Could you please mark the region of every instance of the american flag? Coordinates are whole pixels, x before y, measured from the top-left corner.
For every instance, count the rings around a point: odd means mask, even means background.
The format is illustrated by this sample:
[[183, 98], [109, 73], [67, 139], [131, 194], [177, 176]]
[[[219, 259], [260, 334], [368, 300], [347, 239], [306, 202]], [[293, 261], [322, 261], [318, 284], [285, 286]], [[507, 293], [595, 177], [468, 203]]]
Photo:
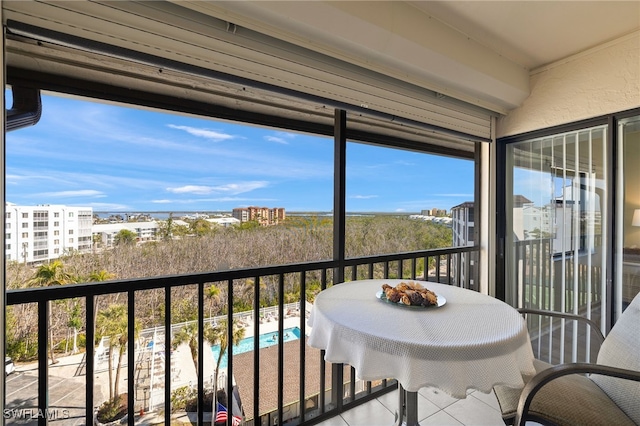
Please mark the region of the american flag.
[[[227, 409], [223, 405], [218, 402], [217, 403], [216, 414], [214, 422], [217, 423], [221, 422], [220, 423], [224, 422], [226, 425], [227, 417]], [[233, 416], [232, 419], [232, 425], [235, 426], [240, 426], [241, 424], [241, 418], [237, 416]]]

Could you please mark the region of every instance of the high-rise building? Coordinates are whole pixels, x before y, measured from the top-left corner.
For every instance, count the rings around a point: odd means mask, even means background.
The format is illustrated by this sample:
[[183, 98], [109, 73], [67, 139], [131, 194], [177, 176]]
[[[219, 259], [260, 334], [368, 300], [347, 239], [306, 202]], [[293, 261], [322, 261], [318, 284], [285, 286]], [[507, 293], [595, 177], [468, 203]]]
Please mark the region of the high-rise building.
[[242, 222], [253, 221], [257, 221], [260, 225], [265, 226], [274, 225], [284, 221], [286, 216], [284, 208], [273, 208], [249, 206], [251, 207], [239, 208], [234, 208], [231, 215]]
[[9, 260], [29, 263], [55, 259], [68, 252], [75, 251], [85, 252], [91, 250], [92, 244], [92, 228], [93, 212], [91, 207], [72, 207], [61, 205], [20, 206], [10, 203], [6, 203], [5, 222], [5, 259]]

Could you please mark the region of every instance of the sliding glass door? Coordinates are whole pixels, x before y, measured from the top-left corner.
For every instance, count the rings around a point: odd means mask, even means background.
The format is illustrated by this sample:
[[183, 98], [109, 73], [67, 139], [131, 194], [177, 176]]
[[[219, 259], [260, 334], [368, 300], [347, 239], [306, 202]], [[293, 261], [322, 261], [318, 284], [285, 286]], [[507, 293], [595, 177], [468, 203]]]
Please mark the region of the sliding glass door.
[[[606, 328], [606, 265], [608, 247], [602, 236], [607, 236], [609, 185], [608, 178], [610, 174], [607, 145], [607, 126], [597, 126], [591, 128], [511, 143], [506, 146], [506, 178], [505, 293], [507, 300], [515, 306], [578, 314], [594, 320]], [[541, 319], [533, 328], [551, 361], [562, 362], [568, 357], [588, 359], [591, 351], [588, 340], [581, 343], [583, 332], [576, 324], [545, 322]], [[570, 343], [571, 350], [565, 350], [565, 342]]]
[[602, 243], [602, 236], [606, 233], [607, 195], [606, 126], [514, 143], [507, 146], [507, 156], [512, 163], [507, 179], [511, 181], [511, 190], [507, 197], [507, 212], [511, 213], [511, 232], [507, 234], [508, 277], [518, 286], [512, 286], [512, 302], [517, 306], [580, 313], [585, 310], [592, 311], [591, 307], [603, 298], [605, 281], [602, 267], [607, 248]]
[[640, 150], [640, 116], [621, 120], [618, 124], [618, 151], [622, 153], [618, 158], [618, 185], [621, 195], [617, 200], [616, 253], [615, 259], [616, 265], [616, 280], [620, 285], [614, 286], [615, 300], [614, 312], [616, 319], [640, 290]]

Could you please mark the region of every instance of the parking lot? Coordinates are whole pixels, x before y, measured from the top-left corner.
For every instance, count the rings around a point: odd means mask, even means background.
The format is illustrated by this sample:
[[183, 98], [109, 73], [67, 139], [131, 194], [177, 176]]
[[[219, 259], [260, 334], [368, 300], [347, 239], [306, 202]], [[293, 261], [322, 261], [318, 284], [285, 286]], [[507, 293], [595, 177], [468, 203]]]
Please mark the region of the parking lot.
[[[44, 413], [37, 410], [38, 379], [37, 364], [16, 364], [16, 371], [6, 377], [6, 397], [3, 418], [6, 425], [36, 425], [39, 417], [47, 416], [51, 424], [62, 425], [82, 425], [86, 424], [85, 401], [85, 376], [82, 367], [82, 354], [68, 357], [61, 358], [58, 363], [49, 367], [49, 388], [48, 396], [50, 409]], [[103, 401], [100, 377], [96, 377], [94, 393], [94, 401]]]

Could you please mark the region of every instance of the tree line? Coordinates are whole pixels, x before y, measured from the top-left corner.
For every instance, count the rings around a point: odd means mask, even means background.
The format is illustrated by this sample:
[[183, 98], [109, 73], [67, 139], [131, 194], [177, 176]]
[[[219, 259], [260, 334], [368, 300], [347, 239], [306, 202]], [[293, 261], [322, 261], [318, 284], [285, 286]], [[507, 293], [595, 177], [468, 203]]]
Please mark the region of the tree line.
[[[112, 249], [85, 253], [72, 253], [37, 267], [10, 261], [6, 266], [6, 288], [10, 289], [95, 282], [123, 279], [246, 268], [331, 259], [333, 250], [333, 224], [331, 218], [313, 216], [309, 217], [289, 217], [284, 223], [264, 228], [251, 223], [229, 228], [196, 224], [194, 232], [176, 238], [164, 223], [165, 234], [159, 240], [138, 245], [125, 238]], [[373, 216], [347, 218], [346, 233], [346, 257], [353, 257], [450, 247], [452, 240], [451, 229], [442, 225], [410, 219], [406, 217]], [[84, 299], [68, 299], [51, 303], [50, 310], [49, 350], [52, 361], [59, 353], [72, 353], [84, 348], [85, 314]], [[34, 359], [37, 355], [37, 311], [35, 305], [17, 305], [6, 308], [6, 354], [18, 360]], [[136, 327], [147, 328], [164, 324], [164, 289], [141, 291], [135, 302]], [[172, 289], [172, 323], [196, 320], [197, 286], [191, 285]], [[96, 339], [110, 333], [103, 311], [126, 305], [126, 294], [102, 295], [96, 298]], [[209, 283], [205, 290], [206, 315], [217, 316], [227, 312], [227, 286]], [[255, 282], [251, 279], [234, 281], [234, 313], [252, 309]], [[265, 277], [261, 281], [260, 306], [272, 306], [278, 304], [277, 279]], [[288, 280], [285, 286], [284, 303], [300, 300], [300, 288], [295, 280]], [[307, 282], [307, 299], [311, 300], [320, 288], [319, 278]], [[418, 265], [423, 271], [430, 265]]]

